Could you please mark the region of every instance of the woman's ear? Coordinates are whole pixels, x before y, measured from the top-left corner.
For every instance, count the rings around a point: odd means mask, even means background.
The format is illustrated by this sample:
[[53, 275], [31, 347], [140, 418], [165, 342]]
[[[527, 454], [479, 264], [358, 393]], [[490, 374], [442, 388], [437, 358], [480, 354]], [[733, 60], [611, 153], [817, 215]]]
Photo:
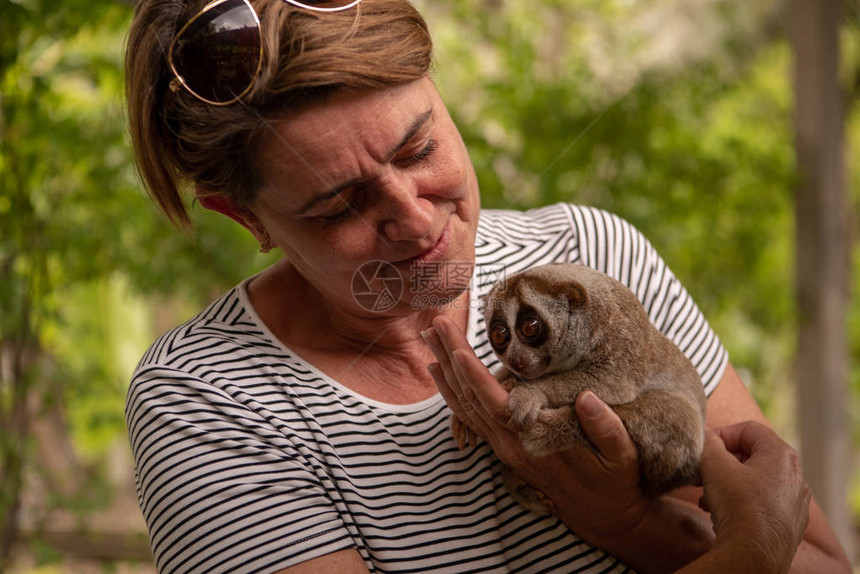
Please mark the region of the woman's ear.
[[210, 193], [203, 191], [199, 186], [196, 190], [196, 196], [198, 203], [205, 208], [222, 214], [234, 220], [251, 232], [258, 241], [262, 240], [265, 230], [262, 224], [256, 216], [248, 209], [240, 206], [232, 199], [225, 195], [220, 193]]

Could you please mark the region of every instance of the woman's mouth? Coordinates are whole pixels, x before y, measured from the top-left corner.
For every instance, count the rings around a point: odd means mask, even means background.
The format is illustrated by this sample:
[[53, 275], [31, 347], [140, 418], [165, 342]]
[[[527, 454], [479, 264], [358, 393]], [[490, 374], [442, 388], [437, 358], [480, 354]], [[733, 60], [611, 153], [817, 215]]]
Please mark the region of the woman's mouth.
[[424, 265], [434, 263], [443, 259], [448, 250], [450, 239], [449, 226], [446, 225], [440, 237], [432, 247], [423, 253], [419, 255], [406, 260], [404, 262], [411, 264]]

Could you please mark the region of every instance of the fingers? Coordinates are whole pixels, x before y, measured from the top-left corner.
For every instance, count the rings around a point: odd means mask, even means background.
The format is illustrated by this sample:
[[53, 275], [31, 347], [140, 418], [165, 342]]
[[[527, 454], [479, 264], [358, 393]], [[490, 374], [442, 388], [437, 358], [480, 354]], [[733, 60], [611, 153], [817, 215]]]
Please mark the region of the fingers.
[[731, 468], [738, 462], [729, 452], [720, 435], [716, 431], [706, 428], [704, 445], [700, 465], [701, 474], [706, 477], [727, 467]]
[[439, 363], [428, 364], [428, 369], [444, 399], [454, 413], [455, 417], [459, 423], [472, 431], [472, 435], [476, 433], [481, 436], [485, 436], [487, 431], [483, 428], [483, 420], [485, 419], [476, 412], [475, 401], [467, 398], [461, 393], [458, 393], [450, 382], [455, 375], [446, 375]]
[[475, 420], [481, 420], [473, 415], [472, 409], [463, 407], [463, 401], [454, 391], [448, 383], [441, 366], [437, 363], [428, 365], [428, 369], [444, 399], [454, 413], [451, 420], [451, 426], [452, 434], [461, 450], [468, 445], [477, 445], [477, 436], [486, 436], [487, 432], [483, 424], [477, 424]]
[[775, 448], [784, 448], [788, 446], [773, 430], [763, 424], [752, 421], [747, 421], [716, 429], [727, 450], [744, 462], [752, 453], [763, 449], [768, 450]]
[[433, 322], [433, 328], [424, 332], [425, 339], [433, 352], [452, 392], [464, 403], [480, 404], [497, 418], [504, 412], [508, 397], [508, 393], [475, 354], [464, 333], [457, 329], [451, 321], [443, 317], [437, 317]]
[[637, 454], [635, 447], [618, 415], [593, 393], [588, 390], [579, 395], [575, 404], [575, 409], [581, 425], [586, 434], [604, 459], [610, 463], [623, 463], [636, 458]]
[[453, 352], [453, 360], [455, 373], [459, 376], [459, 380], [463, 382], [463, 396], [471, 400], [475, 399], [497, 420], [503, 420], [506, 410], [509, 394], [498, 382], [492, 374], [470, 348], [469, 352], [458, 349]]
[[458, 395], [462, 394], [459, 383], [454, 376], [451, 358], [444, 345], [438, 333], [433, 329], [429, 329], [421, 332], [421, 334], [428, 346], [434, 354], [437, 361], [436, 366], [439, 368], [431, 370], [431, 373], [437, 381], [437, 387], [440, 380], [444, 383], [445, 389], [439, 388], [444, 397], [446, 390], [453, 394]]
[[486, 367], [476, 356], [464, 334], [448, 320], [440, 317], [434, 320], [433, 327], [421, 333], [438, 362], [428, 367], [441, 393], [462, 424], [471, 430], [471, 436], [466, 436], [467, 441], [476, 434], [489, 439], [503, 423], [508, 394]]
[[706, 429], [703, 449], [700, 461], [700, 481], [705, 490], [699, 501], [699, 506], [707, 512], [711, 512], [711, 503], [710, 499], [719, 495], [711, 491], [713, 483], [720, 481], [725, 472], [731, 475], [737, 474], [738, 469], [734, 466], [739, 464], [735, 457], [728, 451], [719, 434], [714, 430]]
[[443, 371], [443, 369], [439, 363], [433, 363], [427, 366], [429, 372], [433, 378], [436, 385], [446, 402], [462, 422], [464, 414], [460, 406], [460, 403], [455, 392], [450, 386], [447, 378]]
[[[762, 552], [763, 557], [776, 566], [772, 571], [786, 571], [808, 523], [810, 491], [803, 477], [797, 452], [768, 427], [756, 422], [748, 421], [706, 432], [704, 448], [700, 467], [704, 490], [705, 506], [710, 509], [717, 540], [730, 536], [752, 540], [750, 548]], [[764, 517], [768, 527], [762, 528]]]

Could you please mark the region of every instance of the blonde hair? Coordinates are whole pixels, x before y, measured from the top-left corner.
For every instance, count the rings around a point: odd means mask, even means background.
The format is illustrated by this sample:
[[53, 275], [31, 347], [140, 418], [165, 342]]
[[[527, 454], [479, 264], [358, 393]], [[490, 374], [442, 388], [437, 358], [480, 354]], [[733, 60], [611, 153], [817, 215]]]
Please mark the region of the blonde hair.
[[356, 8], [334, 13], [314, 12], [298, 8], [282, 0], [250, 0], [262, 22], [264, 55], [261, 74], [250, 92], [239, 102], [226, 106], [210, 106], [182, 90], [172, 92], [169, 85], [172, 78], [166, 53], [176, 31], [210, 0], [139, 0], [128, 38], [125, 61], [127, 98], [132, 143], [138, 168], [150, 196], [171, 221], [183, 227], [190, 227], [190, 218], [180, 190], [183, 182], [192, 182], [207, 193], [222, 193], [243, 206], [251, 206], [259, 185], [256, 149], [267, 124], [288, 109], [319, 101], [335, 91], [381, 89], [414, 81], [429, 73], [433, 45], [424, 19], [407, 0], [363, 0]]

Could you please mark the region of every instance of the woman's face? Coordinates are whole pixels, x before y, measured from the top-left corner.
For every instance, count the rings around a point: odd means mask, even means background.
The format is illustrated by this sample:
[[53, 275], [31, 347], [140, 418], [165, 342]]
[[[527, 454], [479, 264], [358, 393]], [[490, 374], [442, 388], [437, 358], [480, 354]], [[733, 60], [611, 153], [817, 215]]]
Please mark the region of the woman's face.
[[380, 260], [396, 268], [405, 287], [399, 309], [415, 304], [416, 296], [425, 302], [451, 298], [467, 288], [474, 259], [474, 244], [479, 208], [479, 193], [474, 171], [461, 138], [430, 79], [423, 79], [387, 90], [335, 95], [319, 104], [304, 107], [273, 124], [262, 145], [263, 184], [252, 210], [270, 236], [272, 245], [281, 248], [294, 268], [328, 300], [356, 307], [354, 276], [361, 267], [366, 275]]

